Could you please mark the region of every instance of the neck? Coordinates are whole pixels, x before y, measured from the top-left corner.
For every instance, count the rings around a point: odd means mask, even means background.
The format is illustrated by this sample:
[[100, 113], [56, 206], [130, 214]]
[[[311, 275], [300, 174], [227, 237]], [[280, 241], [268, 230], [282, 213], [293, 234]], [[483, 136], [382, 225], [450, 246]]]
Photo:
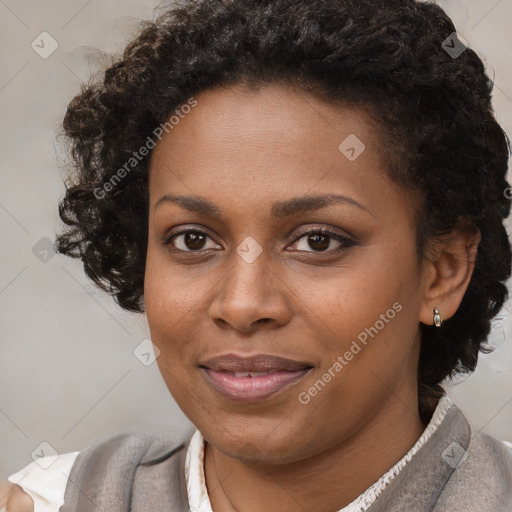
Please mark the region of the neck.
[[298, 462], [288, 464], [272, 465], [261, 462], [251, 464], [226, 456], [208, 443], [205, 450], [205, 477], [213, 510], [225, 512], [254, 512], [264, 510], [271, 512], [295, 512], [299, 510], [314, 510], [320, 512], [332, 512], [348, 505], [376, 481], [411, 449], [427, 426], [421, 422], [416, 399], [414, 406], [393, 396], [388, 404], [351, 437], [321, 453]]

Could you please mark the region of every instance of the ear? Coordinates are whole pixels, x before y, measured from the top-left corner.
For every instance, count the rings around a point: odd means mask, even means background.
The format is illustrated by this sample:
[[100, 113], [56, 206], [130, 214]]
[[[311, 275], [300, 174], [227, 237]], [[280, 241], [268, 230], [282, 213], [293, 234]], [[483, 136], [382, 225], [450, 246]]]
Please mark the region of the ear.
[[460, 304], [467, 289], [474, 269], [478, 245], [481, 239], [481, 235], [477, 228], [466, 223], [460, 223], [456, 228], [433, 243], [429, 251], [430, 257], [426, 264], [426, 287], [419, 320], [424, 324], [433, 325], [433, 308], [437, 307], [441, 316], [445, 320], [454, 315]]

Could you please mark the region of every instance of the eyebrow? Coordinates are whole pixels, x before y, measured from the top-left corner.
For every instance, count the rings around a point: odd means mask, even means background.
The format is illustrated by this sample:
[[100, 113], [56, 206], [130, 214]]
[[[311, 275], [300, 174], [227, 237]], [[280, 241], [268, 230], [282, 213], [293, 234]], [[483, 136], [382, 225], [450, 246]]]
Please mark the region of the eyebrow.
[[[316, 211], [334, 204], [345, 204], [354, 206], [374, 216], [370, 210], [352, 198], [343, 195], [335, 194], [325, 194], [327, 195], [305, 196], [296, 197], [273, 203], [271, 209], [271, 214], [274, 219], [281, 219], [302, 213], [306, 213]], [[208, 200], [199, 196], [193, 196], [166, 194], [158, 199], [154, 207], [155, 211], [161, 204], [168, 203], [174, 203], [191, 212], [211, 216], [223, 217], [223, 212], [218, 207]]]

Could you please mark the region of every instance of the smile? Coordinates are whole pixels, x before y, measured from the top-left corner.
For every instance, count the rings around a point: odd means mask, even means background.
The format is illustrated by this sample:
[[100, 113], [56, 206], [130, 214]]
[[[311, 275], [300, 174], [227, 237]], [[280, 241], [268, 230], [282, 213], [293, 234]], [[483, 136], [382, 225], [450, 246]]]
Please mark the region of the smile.
[[212, 388], [223, 396], [235, 401], [246, 402], [254, 402], [263, 400], [287, 389], [301, 381], [313, 366], [305, 363], [270, 355], [260, 355], [249, 357], [242, 357], [231, 354], [210, 359], [199, 365], [207, 382]]

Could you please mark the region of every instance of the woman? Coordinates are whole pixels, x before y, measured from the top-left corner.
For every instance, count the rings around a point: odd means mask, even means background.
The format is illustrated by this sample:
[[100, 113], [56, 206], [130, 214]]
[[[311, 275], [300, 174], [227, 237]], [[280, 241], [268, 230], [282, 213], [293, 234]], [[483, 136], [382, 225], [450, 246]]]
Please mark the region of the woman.
[[119, 434], [71, 454], [44, 471], [32, 465], [9, 478], [33, 499], [35, 510], [88, 511], [356, 511], [511, 511], [512, 450], [503, 442], [472, 429], [440, 385], [445, 378], [474, 370], [494, 318], [508, 296], [504, 281], [510, 276], [511, 248], [502, 221], [508, 216], [507, 137], [492, 115], [491, 83], [478, 56], [457, 37], [453, 24], [438, 6], [412, 0], [314, 0], [181, 1], [144, 29], [100, 81], [89, 84], [70, 104], [63, 123], [77, 170], [58, 211], [68, 229], [56, 239], [59, 252], [82, 260], [88, 276], [126, 310], [146, 313], [160, 371], [173, 398], [197, 428], [190, 439], [174, 440], [172, 433], [157, 429]]

